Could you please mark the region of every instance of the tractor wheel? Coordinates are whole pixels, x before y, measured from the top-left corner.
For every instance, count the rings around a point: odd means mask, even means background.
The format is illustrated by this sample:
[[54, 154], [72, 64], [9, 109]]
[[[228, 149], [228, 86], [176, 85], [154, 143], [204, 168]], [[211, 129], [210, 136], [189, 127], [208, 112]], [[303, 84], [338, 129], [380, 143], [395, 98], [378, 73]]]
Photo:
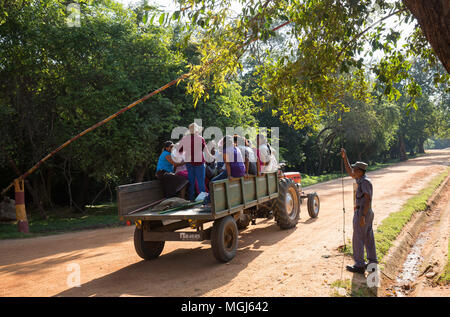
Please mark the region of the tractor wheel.
[[151, 260], [157, 258], [162, 252], [166, 241], [143, 241], [143, 231], [142, 227], [140, 228], [136, 227], [134, 234], [134, 244], [136, 252], [139, 256], [145, 260]]
[[294, 182], [289, 179], [285, 178], [280, 180], [279, 187], [279, 195], [276, 202], [275, 207], [274, 213], [275, 219], [278, 225], [282, 229], [288, 229], [292, 228], [296, 226], [298, 222], [300, 213], [300, 202], [298, 190]]
[[220, 262], [228, 262], [234, 258], [236, 254], [238, 243], [238, 229], [235, 221], [232, 216], [227, 216], [215, 221], [212, 228], [211, 237], [211, 244], [214, 257]]
[[308, 212], [311, 218], [315, 218], [318, 216], [320, 207], [320, 201], [318, 196], [315, 192], [307, 195], [308, 197], [307, 205], [308, 209]]

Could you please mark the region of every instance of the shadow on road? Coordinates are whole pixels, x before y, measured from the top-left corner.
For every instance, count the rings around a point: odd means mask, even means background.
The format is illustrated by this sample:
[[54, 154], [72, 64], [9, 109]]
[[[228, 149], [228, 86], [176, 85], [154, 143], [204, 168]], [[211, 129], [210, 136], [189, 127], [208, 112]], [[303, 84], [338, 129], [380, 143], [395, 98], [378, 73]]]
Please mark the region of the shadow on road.
[[[84, 249], [99, 248], [107, 245], [121, 243], [130, 240], [130, 231], [132, 235], [132, 228], [128, 227], [113, 228], [115, 229], [108, 228], [82, 231], [29, 239], [5, 240], [0, 243], [0, 266], [7, 266], [11, 265], [15, 267], [22, 262], [26, 262], [63, 253], [71, 252], [75, 253]], [[38, 254], [35, 249], [39, 250]]]
[[301, 222], [298, 223], [303, 225], [307, 224], [305, 225], [310, 224], [316, 222], [318, 218], [310, 218], [305, 221]]
[[238, 253], [235, 258], [227, 264], [217, 262], [213, 256], [208, 242], [193, 249], [178, 249], [162, 255], [156, 260], [138, 262], [112, 273], [85, 283], [78, 288], [72, 288], [58, 294], [55, 296], [119, 296], [123, 295], [140, 296], [200, 296], [212, 290], [222, 287], [234, 279], [256, 258], [263, 252], [262, 248], [276, 244], [293, 233], [296, 229], [280, 230], [276, 224], [263, 227], [251, 228], [240, 232]]
[[83, 260], [96, 257], [105, 255], [104, 253], [100, 253], [93, 256], [89, 256], [83, 255], [79, 252], [73, 252], [75, 253], [60, 256], [56, 258], [52, 258], [48, 260], [38, 263], [25, 263], [27, 264], [19, 263], [2, 267], [0, 267], [0, 273], [12, 273], [16, 275], [24, 275], [34, 273], [48, 268], [60, 264], [73, 262], [81, 258], [82, 256]]

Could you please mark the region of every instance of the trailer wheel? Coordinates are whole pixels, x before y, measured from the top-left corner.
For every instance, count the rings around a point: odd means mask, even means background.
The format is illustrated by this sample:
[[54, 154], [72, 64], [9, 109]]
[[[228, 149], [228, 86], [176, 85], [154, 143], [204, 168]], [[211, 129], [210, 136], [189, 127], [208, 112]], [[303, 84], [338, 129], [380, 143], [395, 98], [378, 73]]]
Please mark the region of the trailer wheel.
[[318, 216], [320, 207], [320, 201], [318, 196], [315, 192], [307, 195], [308, 197], [307, 205], [308, 209], [308, 212], [311, 218], [315, 218]]
[[215, 221], [212, 228], [211, 237], [211, 243], [213, 254], [216, 259], [221, 262], [227, 262], [231, 260], [235, 257], [237, 249], [238, 243], [238, 229], [235, 221], [232, 216], [227, 216]]
[[136, 227], [134, 234], [134, 244], [136, 252], [139, 256], [145, 260], [149, 260], [156, 259], [162, 252], [166, 241], [143, 241], [143, 229]]
[[282, 229], [289, 229], [295, 227], [298, 222], [300, 213], [300, 202], [298, 190], [296, 185], [289, 179], [285, 178], [280, 180], [279, 187], [279, 195], [276, 202], [275, 207], [274, 213], [275, 219], [278, 225]]

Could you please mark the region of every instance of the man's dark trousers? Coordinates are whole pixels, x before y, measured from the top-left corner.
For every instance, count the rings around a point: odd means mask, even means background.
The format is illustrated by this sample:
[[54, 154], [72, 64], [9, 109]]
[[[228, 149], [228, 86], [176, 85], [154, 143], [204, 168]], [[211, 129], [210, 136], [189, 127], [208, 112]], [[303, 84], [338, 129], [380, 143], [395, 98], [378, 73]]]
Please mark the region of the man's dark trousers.
[[364, 259], [364, 247], [366, 248], [367, 258], [370, 263], [377, 263], [376, 250], [375, 245], [374, 234], [372, 226], [373, 224], [374, 214], [372, 210], [370, 209], [365, 217], [365, 225], [363, 226], [360, 225], [360, 219], [359, 215], [362, 214], [362, 209], [355, 211], [353, 221], [353, 238], [352, 242], [353, 248], [353, 257], [355, 262], [355, 266], [360, 267], [364, 267], [365, 264]]

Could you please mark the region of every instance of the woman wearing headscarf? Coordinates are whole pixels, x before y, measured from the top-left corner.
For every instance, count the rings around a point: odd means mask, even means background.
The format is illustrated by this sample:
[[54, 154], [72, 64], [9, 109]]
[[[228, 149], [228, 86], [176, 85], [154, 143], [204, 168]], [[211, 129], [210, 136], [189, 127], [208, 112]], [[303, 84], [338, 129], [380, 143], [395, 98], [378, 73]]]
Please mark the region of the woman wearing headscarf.
[[188, 184], [188, 180], [182, 176], [174, 174], [174, 168], [186, 164], [182, 161], [178, 163], [173, 160], [171, 153], [173, 146], [173, 142], [169, 141], [165, 141], [163, 149], [161, 154], [159, 157], [156, 170], [156, 177], [160, 180], [162, 184], [165, 197], [168, 198], [175, 196]]

